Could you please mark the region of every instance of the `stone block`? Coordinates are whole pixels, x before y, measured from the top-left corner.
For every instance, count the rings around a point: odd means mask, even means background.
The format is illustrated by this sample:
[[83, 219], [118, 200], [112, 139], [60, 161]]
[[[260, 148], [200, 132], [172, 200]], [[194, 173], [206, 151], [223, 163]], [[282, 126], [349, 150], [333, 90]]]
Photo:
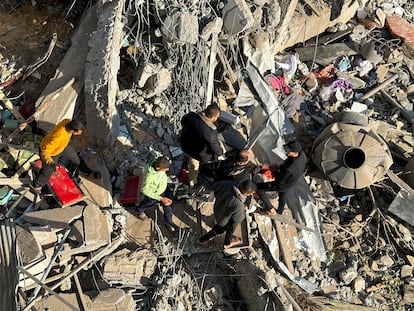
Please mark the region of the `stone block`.
[[49, 225], [53, 228], [64, 228], [70, 223], [74, 220], [80, 218], [82, 214], [84, 207], [79, 205], [71, 206], [64, 208], [58, 208], [47, 210], [30, 212], [23, 215], [23, 219], [27, 222], [40, 225]]
[[141, 250], [131, 253], [131, 250], [123, 249], [107, 257], [102, 261], [103, 271], [103, 277], [108, 281], [112, 283], [131, 285], [147, 284], [151, 275], [153, 274], [155, 266], [157, 262], [157, 258], [153, 253], [146, 249]]
[[407, 284], [403, 285], [403, 299], [405, 303], [413, 303], [414, 301], [414, 285], [410, 284]]
[[84, 217], [85, 243], [86, 245], [90, 245], [95, 243], [106, 242], [110, 242], [110, 231], [107, 219], [104, 213], [95, 205], [89, 204], [84, 211]]
[[360, 276], [357, 276], [353, 281], [353, 290], [357, 293], [358, 293], [365, 289], [366, 285], [366, 283], [364, 279]]
[[410, 44], [414, 44], [414, 26], [400, 16], [395, 14], [391, 15], [386, 17], [386, 26], [389, 30], [393, 36], [400, 38], [405, 43]]
[[19, 254], [21, 258], [23, 265], [26, 265], [43, 256], [43, 254], [40, 243], [38, 242], [30, 231], [25, 228], [20, 226], [16, 226], [17, 243], [19, 247]]
[[239, 33], [254, 24], [254, 20], [253, 15], [245, 1], [241, 0], [231, 0], [226, 3], [223, 9], [223, 25], [226, 32], [231, 36]]
[[405, 265], [401, 266], [401, 268], [400, 275], [402, 279], [410, 277], [412, 277], [413, 273], [413, 267], [410, 265]]
[[165, 38], [169, 41], [176, 41], [193, 44], [197, 43], [199, 30], [198, 20], [196, 16], [186, 13], [178, 12], [171, 15], [167, 16], [162, 25], [161, 31]]

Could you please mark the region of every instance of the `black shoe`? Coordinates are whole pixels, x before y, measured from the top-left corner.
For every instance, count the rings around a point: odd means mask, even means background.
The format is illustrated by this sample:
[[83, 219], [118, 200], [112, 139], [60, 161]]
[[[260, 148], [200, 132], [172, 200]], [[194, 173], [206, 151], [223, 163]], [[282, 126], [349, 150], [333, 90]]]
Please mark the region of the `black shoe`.
[[36, 193], [40, 193], [42, 189], [42, 187], [39, 187], [35, 185], [32, 183], [30, 183], [29, 186], [32, 191]]

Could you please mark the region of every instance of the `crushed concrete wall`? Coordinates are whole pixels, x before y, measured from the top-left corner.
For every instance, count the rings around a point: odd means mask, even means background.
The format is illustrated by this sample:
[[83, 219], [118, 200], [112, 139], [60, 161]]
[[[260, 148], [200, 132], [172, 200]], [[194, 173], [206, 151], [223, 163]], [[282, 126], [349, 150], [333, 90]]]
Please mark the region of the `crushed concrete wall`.
[[88, 43], [90, 49], [87, 57], [85, 69], [85, 106], [87, 125], [90, 132], [91, 140], [94, 145], [103, 147], [111, 145], [115, 142], [119, 129], [120, 122], [115, 103], [118, 88], [117, 75], [120, 66], [119, 51], [123, 37], [123, 31], [124, 23], [121, 19], [125, 1], [99, 1], [97, 4], [98, 21], [96, 30], [92, 35]]

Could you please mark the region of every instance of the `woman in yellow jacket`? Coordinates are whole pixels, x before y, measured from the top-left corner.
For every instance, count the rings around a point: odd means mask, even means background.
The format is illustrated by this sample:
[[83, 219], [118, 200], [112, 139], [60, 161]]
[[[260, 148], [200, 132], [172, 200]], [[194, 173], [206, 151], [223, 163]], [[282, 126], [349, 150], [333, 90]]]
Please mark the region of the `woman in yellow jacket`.
[[[81, 135], [84, 127], [80, 121], [76, 119], [65, 119], [58, 123], [51, 132], [44, 137], [40, 144], [40, 158], [42, 163], [42, 167], [38, 174], [30, 186], [34, 191], [39, 192], [43, 186], [47, 184], [51, 175], [56, 169], [60, 157], [66, 153], [71, 153], [68, 146], [72, 135], [76, 136]], [[79, 165], [79, 156], [77, 161]]]

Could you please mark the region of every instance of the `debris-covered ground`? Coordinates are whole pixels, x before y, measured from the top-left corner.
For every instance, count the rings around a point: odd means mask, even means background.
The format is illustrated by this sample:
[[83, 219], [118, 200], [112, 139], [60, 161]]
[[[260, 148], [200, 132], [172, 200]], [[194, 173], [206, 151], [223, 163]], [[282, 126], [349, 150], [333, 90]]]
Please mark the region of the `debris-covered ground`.
[[[414, 146], [413, 126], [414, 76], [414, 4], [410, 1], [327, 1], [317, 0], [263, 1], [18, 1], [6, 0], [0, 7], [1, 186], [1, 281], [10, 291], [2, 291], [0, 310], [226, 310], [414, 310], [413, 266]], [[284, 160], [279, 148], [293, 137], [300, 141], [309, 160], [304, 178], [291, 192], [284, 213], [272, 218], [249, 212], [237, 232], [242, 238], [243, 246], [223, 252], [219, 238], [211, 249], [199, 249], [193, 242], [213, 225], [212, 195], [189, 191], [185, 181], [186, 160], [179, 143], [180, 119], [190, 111], [199, 111], [213, 101], [222, 107], [219, 128], [227, 150], [251, 148], [256, 163], [271, 164]], [[86, 135], [71, 141], [90, 167], [102, 176], [77, 172], [67, 163], [68, 179], [63, 192], [74, 196], [61, 198], [62, 180], [36, 195], [28, 187], [41, 138], [60, 119], [75, 116], [87, 123]], [[161, 208], [150, 214], [151, 221], [139, 221], [133, 210], [139, 196], [139, 182], [146, 161], [160, 153], [172, 159], [170, 186], [174, 193], [174, 222], [179, 230], [172, 236], [163, 228]], [[272, 194], [273, 203], [277, 205], [277, 195]], [[252, 205], [263, 204], [257, 197]]]

